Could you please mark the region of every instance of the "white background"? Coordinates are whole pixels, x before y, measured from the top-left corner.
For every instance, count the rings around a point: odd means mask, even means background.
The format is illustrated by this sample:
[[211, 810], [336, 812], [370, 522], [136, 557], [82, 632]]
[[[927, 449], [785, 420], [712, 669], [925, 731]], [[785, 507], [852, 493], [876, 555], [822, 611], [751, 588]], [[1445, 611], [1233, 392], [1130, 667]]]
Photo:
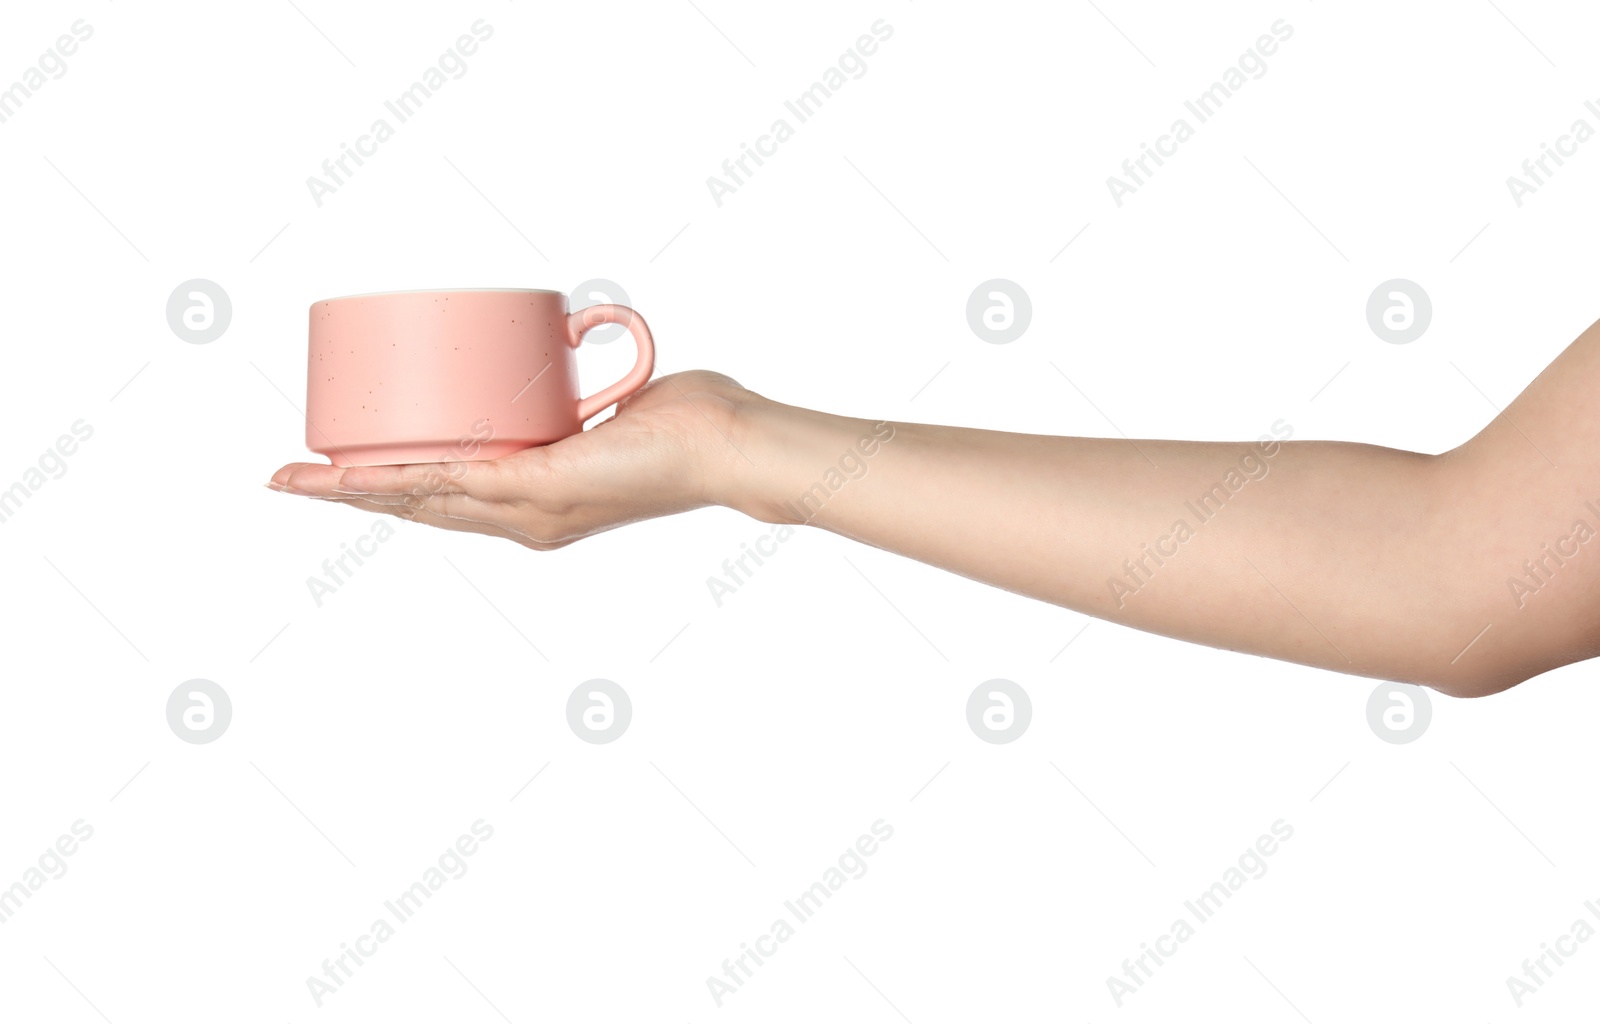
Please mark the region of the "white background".
[[[1340, 438], [1436, 452], [1464, 441], [1593, 319], [1600, 141], [1590, 142], [1519, 208], [1505, 182], [1600, 97], [1591, 54], [1600, 16], [1581, 3], [1164, 3], [623, 4], [82, 3], [8, 8], [0, 36], [0, 86], [21, 75], [79, 17], [94, 36], [0, 128], [4, 353], [0, 488], [9, 487], [79, 418], [95, 435], [0, 530], [5, 625], [0, 886], [10, 886], [80, 817], [95, 834], [0, 930], [0, 1018], [61, 1021], [214, 1020], [1170, 1020], [1209, 1005], [1237, 1020], [1569, 1020], [1600, 997], [1600, 942], [1590, 942], [1517, 1010], [1505, 982], [1600, 899], [1593, 811], [1594, 668], [1579, 664], [1477, 703], [1434, 697], [1432, 727], [1413, 744], [1384, 743], [1365, 719], [1373, 682], [1147, 637], [815, 532], [795, 537], [719, 609], [704, 582], [766, 527], [719, 509], [623, 529], [551, 554], [406, 525], [319, 608], [305, 583], [375, 522], [351, 509], [269, 493], [260, 484], [302, 451], [306, 305], [320, 297], [391, 288], [622, 283], [658, 339], [660, 373], [709, 366], [781, 400], [852, 414], [1066, 434], [1252, 439], [1282, 417], [1300, 438]], [[320, 208], [305, 184], [480, 17], [495, 29], [467, 66]], [[1294, 36], [1120, 209], [1105, 183], [1281, 17]], [[705, 183], [881, 17], [894, 35], [739, 191], [715, 205]], [[318, 1010], [306, 985], [480, 817], [494, 838]], [[894, 838], [719, 1009], [706, 985], [880, 817]], [[1106, 984], [1280, 818], [1294, 838], [1119, 1009]], [[1399, 276], [1422, 284], [1435, 306], [1428, 333], [1404, 347], [1375, 338], [1363, 311], [1375, 284]], [[1017, 343], [992, 346], [969, 331], [963, 308], [975, 284], [999, 276], [1028, 290], [1034, 321]], [[188, 345], [166, 325], [166, 297], [189, 278], [214, 279], [232, 296], [233, 323], [216, 343]], [[969, 692], [999, 676], [1032, 695], [1032, 727], [1006, 746], [980, 742], [964, 717]], [[565, 720], [568, 694], [598, 676], [632, 695], [633, 725], [616, 743], [582, 743]], [[182, 743], [164, 717], [172, 689], [198, 676], [232, 696], [233, 725], [212, 744]], [[621, 343], [580, 353], [588, 390], [621, 374], [630, 356]]]

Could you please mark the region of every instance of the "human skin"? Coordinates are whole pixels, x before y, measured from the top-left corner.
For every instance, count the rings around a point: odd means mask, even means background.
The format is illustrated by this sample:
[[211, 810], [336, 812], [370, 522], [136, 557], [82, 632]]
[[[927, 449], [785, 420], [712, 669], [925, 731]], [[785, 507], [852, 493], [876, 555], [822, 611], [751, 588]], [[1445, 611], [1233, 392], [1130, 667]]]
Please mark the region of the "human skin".
[[[1490, 424], [1457, 448], [1435, 456], [1344, 442], [1295, 440], [1272, 444], [1060, 437], [842, 417], [770, 401], [717, 372], [691, 371], [657, 379], [621, 406], [615, 417], [579, 435], [492, 461], [386, 468], [289, 463], [268, 486], [444, 528], [503, 537], [534, 549], [551, 549], [627, 523], [718, 504], [764, 521], [817, 527], [1002, 588], [1122, 624], [1189, 641], [1349, 673], [1427, 685], [1453, 696], [1491, 695], [1550, 669], [1600, 654], [1600, 545], [1587, 543], [1600, 528], [1600, 417], [1588, 413], [1600, 388], [1600, 323], [1583, 333]], [[861, 473], [820, 502], [798, 503], [847, 452], [865, 452], [863, 438], [879, 438]], [[1262, 475], [1239, 474], [1202, 518], [1192, 505], [1243, 465]], [[1193, 534], [1180, 542], [1171, 528], [1183, 518]]]

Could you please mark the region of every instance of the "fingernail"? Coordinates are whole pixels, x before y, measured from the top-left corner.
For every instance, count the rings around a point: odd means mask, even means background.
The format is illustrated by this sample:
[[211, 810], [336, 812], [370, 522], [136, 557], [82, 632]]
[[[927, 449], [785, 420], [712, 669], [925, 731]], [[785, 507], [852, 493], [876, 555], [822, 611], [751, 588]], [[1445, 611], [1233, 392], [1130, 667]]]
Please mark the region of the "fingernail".
[[343, 488], [342, 486], [335, 485], [330, 489], [338, 494], [355, 495], [366, 495], [371, 492]]
[[264, 486], [271, 490], [281, 492], [287, 490], [284, 486], [273, 481], [269, 481]]

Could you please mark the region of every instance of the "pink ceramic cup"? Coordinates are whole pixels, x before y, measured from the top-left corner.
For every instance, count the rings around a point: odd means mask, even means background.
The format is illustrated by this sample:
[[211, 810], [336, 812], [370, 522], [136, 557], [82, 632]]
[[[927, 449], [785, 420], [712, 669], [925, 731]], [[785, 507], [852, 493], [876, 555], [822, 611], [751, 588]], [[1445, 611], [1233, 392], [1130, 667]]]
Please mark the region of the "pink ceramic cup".
[[[380, 465], [492, 459], [576, 434], [593, 415], [634, 393], [649, 380], [655, 363], [652, 337], [643, 319], [628, 307], [604, 304], [569, 313], [565, 294], [533, 288], [378, 293], [318, 301], [310, 307], [306, 445], [338, 466]], [[587, 330], [605, 323], [624, 324], [637, 345], [637, 361], [626, 377], [590, 396], [579, 397], [575, 351]]]

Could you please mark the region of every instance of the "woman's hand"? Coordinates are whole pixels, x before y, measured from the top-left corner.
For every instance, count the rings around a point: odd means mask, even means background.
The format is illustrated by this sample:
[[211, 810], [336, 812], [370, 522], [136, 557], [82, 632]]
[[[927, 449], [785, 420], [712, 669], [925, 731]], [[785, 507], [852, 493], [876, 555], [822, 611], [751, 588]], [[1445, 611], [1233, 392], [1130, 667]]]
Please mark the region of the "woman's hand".
[[739, 410], [757, 397], [723, 374], [694, 370], [657, 379], [623, 403], [613, 417], [596, 427], [546, 446], [532, 448], [492, 461], [342, 468], [324, 464], [292, 463], [277, 470], [268, 486], [287, 493], [330, 500], [447, 529], [504, 537], [534, 549], [553, 549], [616, 526], [718, 503], [723, 482], [733, 477], [731, 460], [744, 461], [739, 446]]

